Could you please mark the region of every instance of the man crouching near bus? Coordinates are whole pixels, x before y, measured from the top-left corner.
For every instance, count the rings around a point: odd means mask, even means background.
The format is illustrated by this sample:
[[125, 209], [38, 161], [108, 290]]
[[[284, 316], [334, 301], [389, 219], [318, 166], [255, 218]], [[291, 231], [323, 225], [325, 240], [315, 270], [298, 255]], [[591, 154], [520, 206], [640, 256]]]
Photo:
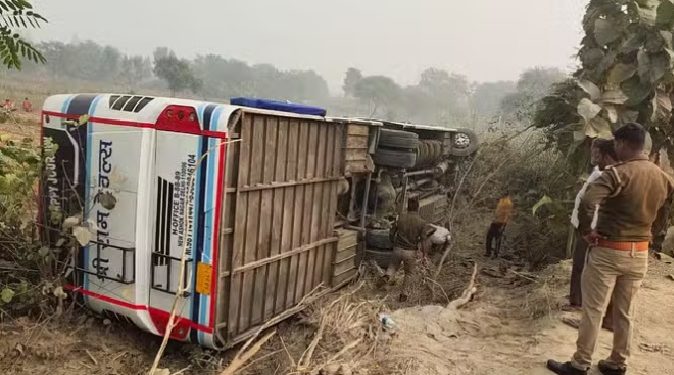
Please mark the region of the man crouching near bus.
[[391, 230], [391, 239], [393, 243], [393, 254], [389, 265], [383, 278], [383, 282], [388, 282], [395, 274], [399, 269], [402, 263], [404, 274], [402, 289], [399, 298], [399, 302], [407, 302], [409, 289], [408, 291], [410, 277], [417, 269], [417, 261], [425, 257], [427, 252], [432, 241], [432, 237], [437, 228], [421, 218], [418, 212], [419, 207], [417, 201], [411, 200], [408, 204], [408, 211], [399, 215]]
[[[613, 323], [614, 335], [612, 352], [608, 359], [599, 361], [599, 369], [603, 375], [622, 375], [626, 373], [627, 361], [631, 351], [635, 305], [634, 299], [647, 272], [649, 243], [653, 224], [667, 219], [674, 191], [674, 181], [643, 154], [646, 133], [641, 125], [628, 123], [614, 132], [615, 150], [620, 162], [606, 169], [597, 180], [590, 184], [581, 201], [579, 219], [579, 230], [590, 246], [582, 276], [582, 315], [577, 342], [577, 350], [571, 361], [563, 363], [549, 359], [547, 368], [558, 375], [586, 375], [590, 369], [603, 317], [610, 299], [613, 294]], [[592, 219], [598, 206], [598, 217], [596, 229], [592, 229]]]

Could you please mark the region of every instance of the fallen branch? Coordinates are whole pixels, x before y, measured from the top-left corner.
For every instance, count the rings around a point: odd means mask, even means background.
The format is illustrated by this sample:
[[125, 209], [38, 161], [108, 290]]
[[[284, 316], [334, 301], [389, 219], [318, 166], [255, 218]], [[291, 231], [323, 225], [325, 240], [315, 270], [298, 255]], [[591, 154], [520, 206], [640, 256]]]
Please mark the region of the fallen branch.
[[[249, 368], [255, 364], [266, 359], [275, 355], [278, 354], [283, 351], [281, 348], [280, 350], [276, 350], [266, 354], [252, 361], [245, 366], [240, 369], [240, 371], [243, 371]], [[281, 338], [280, 334], [278, 338]]]
[[517, 276], [533, 282], [537, 281], [537, 279], [536, 277], [532, 275], [528, 275], [512, 270], [507, 270]]
[[356, 347], [357, 345], [361, 343], [362, 339], [363, 338], [359, 338], [355, 340], [348, 344], [341, 350], [327, 361], [327, 364], [329, 364], [334, 361], [335, 361], [342, 356], [347, 352], [352, 349]]
[[91, 353], [88, 349], [85, 349], [85, 352], [90, 359], [91, 359], [94, 364], [94, 365], [98, 366], [98, 362], [94, 356]]
[[304, 369], [309, 368], [313, 354], [318, 344], [322, 338], [325, 327], [327, 323], [326, 319], [322, 319], [321, 323], [318, 330], [314, 336], [310, 344], [305, 351], [299, 361], [299, 368]]
[[477, 263], [474, 263], [474, 267], [470, 281], [467, 287], [459, 298], [449, 303], [448, 308], [451, 309], [458, 309], [466, 304], [471, 300], [472, 296], [476, 293], [477, 289], [475, 286], [475, 283], [478, 267]]
[[276, 331], [273, 331], [268, 334], [256, 342], [250, 349], [246, 350], [247, 345], [245, 345], [241, 348], [227, 368], [220, 373], [220, 375], [233, 375], [251, 358], [261, 350], [262, 346], [276, 334]]
[[440, 274], [445, 261], [452, 249], [455, 241], [451, 241], [445, 246], [445, 250], [439, 263], [437, 267], [437, 269], [435, 273], [434, 278], [437, 279]]

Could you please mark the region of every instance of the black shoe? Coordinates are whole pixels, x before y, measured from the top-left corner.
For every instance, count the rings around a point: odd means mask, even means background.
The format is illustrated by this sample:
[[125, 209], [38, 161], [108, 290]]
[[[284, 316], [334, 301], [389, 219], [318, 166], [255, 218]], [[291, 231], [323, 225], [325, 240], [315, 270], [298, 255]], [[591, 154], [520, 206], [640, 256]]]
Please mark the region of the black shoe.
[[548, 360], [547, 365], [547, 369], [559, 375], [587, 375], [588, 371], [584, 370], [580, 370], [572, 366], [570, 361], [564, 363], [553, 360]]
[[612, 366], [609, 366], [605, 360], [600, 360], [598, 364], [598, 367], [600, 371], [603, 375], [623, 375], [627, 372], [625, 367], [620, 368], [616, 368]]

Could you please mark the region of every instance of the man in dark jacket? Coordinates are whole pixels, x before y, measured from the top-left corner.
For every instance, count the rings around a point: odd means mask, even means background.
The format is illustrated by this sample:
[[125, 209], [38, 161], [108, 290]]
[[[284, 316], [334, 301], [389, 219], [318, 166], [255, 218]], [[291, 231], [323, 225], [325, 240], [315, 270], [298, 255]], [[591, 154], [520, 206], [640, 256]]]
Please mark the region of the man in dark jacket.
[[[613, 321], [614, 335], [613, 348], [609, 359], [599, 361], [599, 370], [605, 375], [621, 375], [626, 373], [627, 361], [630, 354], [634, 312], [634, 299], [647, 272], [649, 243], [653, 224], [668, 217], [674, 191], [674, 181], [643, 154], [646, 132], [642, 126], [631, 123], [623, 126], [614, 133], [616, 153], [621, 162], [607, 168], [600, 177], [589, 186], [580, 203], [579, 230], [590, 246], [581, 284], [583, 298], [582, 315], [577, 343], [577, 350], [571, 361], [563, 363], [549, 359], [547, 368], [559, 375], [585, 375], [589, 371], [602, 323], [602, 319], [613, 291]], [[598, 217], [596, 229], [592, 229], [592, 219], [598, 206]]]
[[430, 245], [429, 240], [436, 230], [436, 228], [426, 221], [421, 218], [418, 212], [418, 202], [413, 200], [408, 203], [408, 212], [400, 214], [391, 231], [391, 238], [394, 247], [392, 259], [386, 272], [385, 279], [390, 279], [399, 269], [402, 263], [404, 272], [404, 276], [402, 288], [399, 298], [400, 302], [405, 302], [408, 298], [408, 287], [410, 276], [415, 272], [418, 259], [423, 256], [426, 250], [424, 244]]

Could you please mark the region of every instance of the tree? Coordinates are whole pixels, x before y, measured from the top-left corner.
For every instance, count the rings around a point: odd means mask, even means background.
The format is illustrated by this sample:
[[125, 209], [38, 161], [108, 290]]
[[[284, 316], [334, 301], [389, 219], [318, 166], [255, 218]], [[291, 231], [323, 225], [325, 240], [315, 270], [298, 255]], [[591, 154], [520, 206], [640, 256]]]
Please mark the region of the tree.
[[519, 78], [517, 85], [517, 91], [520, 92], [525, 93], [537, 100], [548, 94], [553, 84], [557, 83], [569, 77], [568, 75], [560, 69], [555, 67], [534, 67], [524, 71]]
[[352, 67], [347, 69], [343, 85], [343, 90], [346, 96], [354, 96], [355, 87], [358, 82], [363, 78], [362, 74], [360, 70]]
[[474, 90], [473, 97], [474, 108], [478, 114], [486, 116], [492, 116], [498, 114], [501, 108], [501, 104], [504, 98], [508, 95], [516, 92], [517, 88], [516, 82], [510, 81], [499, 81], [495, 82], [486, 82], [477, 84]]
[[505, 96], [501, 102], [501, 109], [503, 113], [518, 121], [522, 121], [531, 118], [536, 107], [536, 103], [549, 93], [554, 84], [569, 78], [566, 74], [558, 68], [536, 67], [525, 70], [521, 75], [516, 84], [516, 91]]
[[155, 50], [154, 57], [154, 74], [161, 79], [167, 82], [170, 91], [172, 96], [179, 92], [189, 89], [193, 92], [197, 92], [202, 87], [202, 81], [195, 77], [188, 61], [177, 58], [174, 52], [164, 47], [160, 47]]
[[130, 87], [137, 85], [144, 80], [152, 76], [152, 64], [149, 59], [139, 56], [124, 56], [121, 61], [120, 66], [119, 78]]
[[425, 98], [421, 103], [424, 113], [424, 118], [420, 121], [448, 125], [452, 122], [464, 119], [468, 116], [470, 107], [471, 85], [466, 77], [458, 74], [451, 74], [444, 70], [436, 68], [428, 68], [422, 74], [417, 89]]
[[375, 116], [378, 110], [385, 106], [390, 112], [401, 97], [401, 89], [399, 85], [394, 82], [391, 78], [383, 76], [369, 76], [358, 81], [354, 88], [354, 96], [359, 99], [370, 102], [371, 108], [370, 116]]
[[[674, 4], [669, 0], [625, 0], [617, 1], [591, 0], [583, 20], [584, 35], [578, 55], [581, 66], [574, 75], [575, 80], [557, 87], [553, 94], [543, 99], [538, 107], [534, 124], [551, 132], [564, 132], [575, 141], [556, 144], [567, 151], [575, 152], [580, 144], [587, 143], [586, 138], [610, 138], [612, 131], [626, 123], [636, 121], [648, 128], [653, 140], [654, 154], [666, 146], [671, 158], [674, 150], [674, 127], [672, 123], [672, 95], [674, 91], [674, 47], [672, 41], [672, 32], [674, 28]], [[566, 110], [565, 114], [554, 113]]]
[[18, 32], [19, 29], [34, 28], [40, 27], [41, 22], [48, 22], [44, 17], [34, 11], [31, 3], [26, 0], [0, 0], [0, 58], [5, 66], [10, 69], [21, 69], [21, 59], [27, 59], [31, 61], [43, 63], [46, 61], [42, 54], [21, 36]]

